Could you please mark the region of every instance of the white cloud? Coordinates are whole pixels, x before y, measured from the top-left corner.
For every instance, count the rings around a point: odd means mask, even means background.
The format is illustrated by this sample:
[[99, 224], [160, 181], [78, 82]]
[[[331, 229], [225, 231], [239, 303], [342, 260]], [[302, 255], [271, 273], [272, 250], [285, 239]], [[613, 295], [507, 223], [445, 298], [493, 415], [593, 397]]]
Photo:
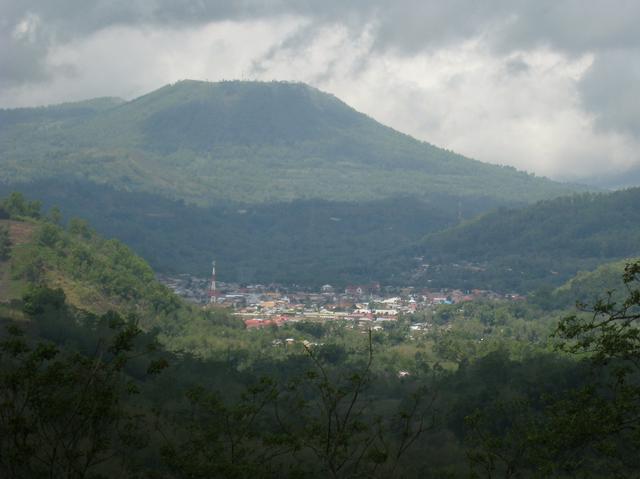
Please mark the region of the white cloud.
[[129, 99], [144, 94], [165, 84], [188, 78], [215, 81], [226, 79], [248, 78], [253, 59], [263, 56], [303, 23], [299, 18], [283, 17], [274, 21], [224, 22], [211, 23], [198, 28], [187, 29], [147, 27], [110, 27], [53, 48], [47, 58], [48, 69], [66, 66], [75, 74], [57, 77], [45, 84], [26, 83], [10, 89], [0, 90], [0, 105], [7, 107], [27, 106], [79, 100], [100, 96], [118, 96]]
[[569, 180], [584, 180], [593, 175], [625, 169], [639, 162], [638, 145], [633, 138], [611, 131], [607, 132], [595, 128], [593, 115], [582, 110], [578, 84], [593, 62], [593, 55], [570, 56], [545, 48], [515, 52], [502, 56], [495, 53], [479, 38], [428, 53], [418, 53], [412, 56], [398, 56], [391, 53], [372, 53], [369, 47], [374, 38], [368, 31], [354, 40], [345, 30], [328, 28], [303, 50], [281, 51], [262, 64], [267, 74], [309, 82], [338, 96], [354, 107], [399, 130], [424, 140], [486, 162], [510, 165], [542, 175]]

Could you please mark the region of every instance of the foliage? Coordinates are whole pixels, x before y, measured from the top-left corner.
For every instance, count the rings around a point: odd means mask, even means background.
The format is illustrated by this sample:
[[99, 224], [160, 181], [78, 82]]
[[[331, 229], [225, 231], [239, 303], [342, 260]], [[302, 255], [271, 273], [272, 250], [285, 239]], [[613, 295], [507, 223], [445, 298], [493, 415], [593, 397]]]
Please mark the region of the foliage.
[[182, 442], [176, 441], [175, 436], [167, 438], [162, 450], [163, 459], [175, 477], [196, 478], [224, 477], [229, 478], [256, 478], [281, 477], [286, 474], [283, 469], [276, 468], [274, 463], [281, 455], [291, 453], [291, 448], [287, 441], [281, 438], [274, 432], [263, 430], [270, 425], [265, 422], [265, 410], [270, 407], [278, 393], [272, 382], [265, 379], [258, 384], [250, 387], [231, 405], [219, 393], [207, 391], [201, 387], [196, 387], [188, 391], [187, 395], [191, 408], [188, 415], [180, 417], [179, 422], [186, 423], [185, 438]]
[[640, 262], [633, 262], [625, 267], [623, 278], [626, 297], [616, 302], [613, 292], [608, 292], [606, 296], [589, 307], [582, 306], [584, 313], [566, 317], [560, 323], [556, 333], [563, 341], [561, 345], [562, 351], [585, 356], [594, 369], [595, 380], [576, 393], [572, 400], [562, 404], [555, 413], [563, 420], [569, 413], [578, 419], [578, 430], [568, 437], [576, 447], [589, 448], [599, 457], [605, 457], [611, 469], [622, 475], [632, 474], [638, 467], [637, 454], [640, 444]]
[[[531, 301], [486, 300], [446, 305], [404, 316], [368, 335], [349, 322], [299, 323], [250, 332], [224, 310], [191, 308], [155, 282], [151, 268], [117, 240], [104, 240], [81, 220], [71, 220], [66, 229], [47, 219], [11, 223], [29, 227], [32, 235], [13, 246], [9, 265], [15, 278], [25, 282], [22, 299], [0, 304], [0, 321], [11, 326], [0, 343], [0, 475], [11, 477], [65, 476], [70, 477], [466, 477], [633, 477], [637, 470], [640, 429], [640, 325], [640, 262], [627, 265], [620, 289], [560, 322], [555, 337], [548, 336], [571, 298], [590, 298], [594, 291], [614, 289], [617, 263], [577, 277], [560, 290], [539, 291]], [[172, 367], [156, 378], [149, 374], [164, 369], [169, 362]], [[177, 353], [159, 351], [160, 344]]]
[[559, 286], [581, 270], [590, 270], [604, 263], [636, 256], [640, 253], [638, 246], [640, 238], [640, 215], [634, 206], [640, 199], [640, 187], [606, 194], [586, 194], [563, 197], [518, 209], [499, 209], [445, 231], [430, 234], [416, 247], [404, 254], [423, 257], [422, 262], [430, 264], [420, 280], [430, 280], [432, 286], [446, 285], [450, 287], [488, 289], [506, 291], [531, 291], [548, 284]]
[[297, 448], [310, 451], [319, 462], [321, 475], [332, 478], [353, 477], [393, 477], [400, 460], [425, 430], [434, 426], [433, 397], [429, 398], [422, 388], [409, 395], [396, 413], [386, 417], [376, 416], [374, 403], [365, 395], [370, 383], [374, 378], [372, 374], [373, 350], [371, 335], [369, 330], [367, 358], [364, 364], [352, 371], [347, 370], [336, 377], [332, 375], [331, 364], [323, 361], [321, 355], [312, 348], [304, 346], [314, 368], [307, 371], [304, 379], [289, 383], [283, 403], [292, 405], [299, 414], [278, 415], [279, 422], [288, 433]]
[[[145, 445], [146, 437], [141, 425], [142, 417], [132, 411], [126, 404], [126, 397], [138, 391], [135, 383], [124, 375], [124, 370], [132, 360], [146, 354], [146, 350], [137, 350], [137, 339], [142, 333], [136, 324], [125, 320], [115, 313], [108, 313], [98, 319], [97, 325], [110, 332], [96, 343], [90, 354], [63, 349], [50, 341], [29, 339], [17, 326], [9, 326], [7, 335], [0, 340], [0, 474], [8, 478], [70, 477], [76, 478], [97, 477], [96, 471], [108, 471], [118, 475], [126, 473], [133, 466], [131, 448], [139, 449]], [[44, 315], [55, 314], [62, 320], [70, 314], [64, 307], [64, 293], [39, 287], [25, 301], [25, 312], [36, 321]], [[149, 372], [156, 372], [164, 367], [164, 362], [150, 364]]]
[[246, 388], [238, 397], [197, 387], [187, 393], [191, 407], [186, 414], [179, 415], [173, 420], [186, 425], [183, 443], [165, 434], [164, 459], [177, 477], [335, 477], [390, 477], [401, 465], [401, 459], [423, 433], [434, 426], [433, 394], [427, 394], [425, 386], [408, 387], [406, 396], [392, 413], [380, 410], [370, 394], [373, 353], [371, 339], [364, 363], [357, 361], [351, 365], [346, 358], [337, 363], [325, 361], [315, 348], [307, 348], [304, 355], [290, 357], [290, 366], [280, 365], [280, 369], [295, 366], [296, 373], [292, 370], [271, 378], [263, 377]]
[[[58, 294], [75, 307], [97, 314], [103, 314], [112, 309], [126, 316], [133, 314], [140, 318], [140, 326], [146, 330], [161, 329], [164, 343], [180, 349], [192, 337], [214, 338], [224, 331], [237, 331], [243, 328], [243, 323], [230, 315], [227, 310], [204, 311], [183, 301], [155, 279], [155, 275], [150, 266], [119, 241], [104, 239], [91, 230], [85, 221], [72, 218], [66, 229], [51, 222], [43, 220], [32, 220], [19, 226], [29, 226], [32, 233], [28, 239], [13, 247], [9, 267], [13, 284], [12, 289], [27, 293], [24, 298], [28, 312], [33, 312], [41, 302], [40, 294]], [[51, 290], [32, 289], [29, 285], [47, 285]], [[220, 343], [219, 349], [226, 349]], [[44, 302], [51, 304], [50, 298]]]
[[313, 285], [366, 282], [387, 273], [379, 267], [382, 258], [418, 240], [426, 234], [455, 224], [460, 217], [469, 218], [500, 203], [488, 198], [457, 198], [449, 194], [431, 195], [425, 198], [407, 197], [361, 202], [330, 201], [305, 199], [256, 205], [239, 204], [226, 202], [209, 207], [201, 207], [149, 193], [127, 192], [89, 182], [69, 182], [50, 179], [32, 183], [0, 187], [0, 193], [15, 188], [43, 201], [44, 206], [58, 204], [70, 218], [68, 227], [72, 232], [81, 227], [79, 218], [83, 218], [104, 236], [118, 238], [147, 260], [157, 271], [203, 275], [209, 274], [209, 258], [215, 257], [223, 280], [246, 282], [277, 282]]
[[36, 200], [30, 201], [26, 199], [22, 193], [17, 192], [13, 192], [5, 199], [0, 204], [0, 208], [8, 214], [12, 218], [26, 217], [29, 218], [39, 218], [40, 216], [41, 202]]
[[10, 254], [12, 245], [9, 228], [8, 226], [0, 226], [0, 262], [8, 259]]
[[[136, 256], [124, 245], [114, 240], [105, 240], [92, 233], [87, 228], [79, 229], [72, 221], [68, 232], [53, 223], [42, 222], [36, 224], [33, 241], [15, 247], [12, 262], [13, 278], [31, 281], [44, 281], [46, 277], [50, 283], [67, 289], [71, 296], [78, 304], [97, 311], [101, 310], [101, 306], [97, 304], [97, 294], [102, 295], [101, 302], [107, 299], [108, 305], [103, 305], [102, 312], [110, 308], [137, 309], [145, 309], [160, 313], [169, 313], [180, 307], [177, 301], [168, 290], [155, 281], [154, 273], [145, 262]], [[94, 301], [93, 307], [88, 305]]]
[[[517, 388], [504, 399], [493, 396], [492, 404], [484, 405], [466, 417], [470, 430], [470, 447], [469, 456], [474, 472], [488, 478], [499, 474], [508, 477], [635, 477], [639, 465], [637, 452], [640, 447], [640, 327], [640, 290], [638, 286], [640, 262], [626, 265], [623, 279], [626, 296], [621, 300], [613, 300], [621, 296], [611, 291], [590, 306], [582, 305], [580, 313], [568, 316], [561, 320], [555, 333], [560, 351], [582, 358], [567, 370], [573, 377], [562, 380], [542, 394], [538, 391], [533, 395]], [[542, 378], [549, 382], [551, 373]], [[509, 380], [513, 385], [514, 377], [510, 373]], [[543, 383], [537, 382], [537, 391]]]

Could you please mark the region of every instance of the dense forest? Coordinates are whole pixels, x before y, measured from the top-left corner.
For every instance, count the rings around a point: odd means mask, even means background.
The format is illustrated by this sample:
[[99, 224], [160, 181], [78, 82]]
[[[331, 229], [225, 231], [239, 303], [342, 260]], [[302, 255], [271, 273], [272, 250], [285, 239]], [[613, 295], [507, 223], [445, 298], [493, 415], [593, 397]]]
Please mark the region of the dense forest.
[[[298, 284], [314, 287], [327, 283], [342, 285], [384, 280], [387, 284], [407, 284], [467, 289], [476, 288], [528, 293], [550, 285], [559, 286], [580, 271], [589, 271], [602, 264], [640, 255], [637, 210], [632, 206], [640, 200], [638, 188], [609, 193], [574, 195], [508, 209], [489, 197], [461, 198], [444, 194], [419, 198], [409, 196], [362, 202], [341, 202], [321, 200], [297, 200], [283, 203], [253, 204], [222, 202], [212, 207], [203, 207], [144, 192], [126, 192], [104, 185], [81, 181], [43, 180], [17, 185], [19, 189], [48, 207], [57, 206], [67, 213], [60, 220], [65, 223], [73, 216], [87, 219], [99, 233], [123, 241], [152, 265], [157, 272], [207, 275], [210, 260], [217, 259], [222, 279], [228, 281]], [[12, 187], [0, 184], [0, 194], [9, 194]]]
[[633, 188], [609, 193], [574, 195], [541, 202], [522, 208], [512, 209], [500, 208], [463, 223], [453, 228], [430, 234], [417, 244], [404, 252], [404, 258], [421, 257], [421, 262], [429, 265], [415, 281], [428, 282], [435, 287], [446, 285], [468, 288], [483, 287], [499, 290], [509, 289], [527, 292], [548, 284], [558, 286], [580, 271], [591, 270], [604, 263], [640, 255], [640, 217], [636, 206], [640, 200], [640, 188]]
[[46, 180], [11, 186], [0, 185], [0, 194], [8, 195], [13, 187], [48, 206], [59, 206], [65, 213], [64, 223], [72, 216], [87, 219], [101, 234], [121, 240], [150, 262], [155, 270], [166, 273], [189, 273], [203, 276], [208, 274], [211, 258], [218, 261], [221, 277], [224, 281], [297, 283], [313, 286], [326, 283], [341, 284], [371, 281], [376, 279], [375, 263], [382, 258], [413, 244], [427, 234], [455, 225], [460, 219], [471, 218], [500, 204], [490, 198], [459, 198], [443, 194], [421, 198], [401, 197], [363, 202], [342, 202], [322, 200], [304, 200], [256, 205], [231, 203], [220, 203], [213, 207], [202, 207], [148, 193], [120, 191], [109, 186], [86, 182], [68, 182], [60, 180]]
[[[149, 265], [116, 240], [104, 240], [82, 220], [72, 219], [63, 225], [57, 208], [42, 213], [40, 203], [14, 193], [0, 204], [0, 475], [13, 478], [62, 477], [248, 478], [253, 477], [631, 477], [636, 474], [640, 404], [638, 321], [640, 263], [617, 263], [577, 277], [560, 288], [541, 291], [525, 301], [479, 301], [441, 307], [404, 316], [378, 330], [361, 331], [341, 322], [320, 323], [302, 322], [250, 332], [226, 310], [191, 307], [155, 281]], [[427, 322], [432, 327], [417, 334], [410, 325]], [[575, 300], [588, 302], [577, 310]]]

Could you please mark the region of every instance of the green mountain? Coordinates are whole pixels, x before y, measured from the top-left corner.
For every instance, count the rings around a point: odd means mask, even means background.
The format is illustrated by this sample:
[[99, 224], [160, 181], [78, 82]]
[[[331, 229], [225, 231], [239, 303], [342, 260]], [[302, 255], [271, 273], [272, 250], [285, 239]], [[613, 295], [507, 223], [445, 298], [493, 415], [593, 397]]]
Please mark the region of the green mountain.
[[512, 168], [487, 165], [414, 139], [382, 125], [331, 96], [303, 84], [244, 82], [213, 83], [185, 81], [159, 89], [132, 101], [105, 98], [41, 108], [0, 110], [0, 195], [19, 190], [47, 206], [57, 205], [70, 215], [88, 219], [100, 234], [121, 239], [160, 272], [207, 275], [211, 258], [217, 259], [224, 280], [312, 284], [384, 281], [397, 264], [378, 263], [428, 235], [500, 206], [519, 206], [583, 189], [520, 172]]
[[354, 110], [333, 96], [302, 84], [246, 82], [237, 81], [217, 83], [182, 81], [127, 102], [115, 99], [100, 99], [45, 108], [0, 110], [0, 181], [10, 183], [55, 177], [105, 183], [123, 190], [151, 192], [204, 204], [231, 201], [246, 203], [288, 201], [295, 199], [324, 199], [334, 201], [364, 201], [407, 195], [424, 197], [435, 193], [471, 198], [486, 197], [506, 202], [530, 202], [575, 191], [577, 187], [557, 183], [505, 167], [484, 164], [419, 141], [393, 130]]
[[637, 207], [640, 201], [640, 187], [606, 194], [586, 194], [545, 201], [520, 209], [499, 209], [450, 229], [429, 235], [415, 247], [405, 252], [405, 258], [417, 256], [423, 265], [416, 274], [423, 281], [439, 284], [528, 291], [544, 283], [560, 285], [581, 270], [590, 270], [601, 264], [640, 255], [640, 212]]

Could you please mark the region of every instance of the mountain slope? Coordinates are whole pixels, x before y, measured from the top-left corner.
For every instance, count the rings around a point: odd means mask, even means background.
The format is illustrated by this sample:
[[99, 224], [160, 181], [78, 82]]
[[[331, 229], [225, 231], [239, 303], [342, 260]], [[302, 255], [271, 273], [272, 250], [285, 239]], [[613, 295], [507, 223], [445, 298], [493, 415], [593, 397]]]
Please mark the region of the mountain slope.
[[252, 203], [310, 198], [344, 201], [381, 199], [401, 195], [425, 196], [444, 193], [454, 196], [495, 198], [503, 202], [529, 202], [575, 191], [576, 187], [556, 183], [505, 167], [487, 165], [416, 140], [393, 130], [352, 109], [336, 98], [302, 84], [245, 82], [213, 83], [184, 81], [160, 89], [129, 102], [108, 99], [88, 101], [75, 106], [0, 111], [0, 181], [7, 183], [54, 177], [82, 179], [134, 191], [146, 191], [205, 204], [214, 204], [222, 200]]
[[48, 180], [4, 187], [0, 184], [0, 196], [11, 194], [11, 189], [16, 189], [49, 205], [57, 205], [71, 217], [85, 218], [102, 234], [120, 239], [150, 262], [157, 271], [168, 273], [190, 273], [203, 276], [208, 275], [211, 258], [217, 259], [221, 279], [225, 281], [298, 283], [319, 285], [382, 280], [380, 276], [372, 277], [368, 262], [398, 248], [410, 246], [426, 234], [455, 225], [460, 218], [470, 218], [500, 203], [494, 201], [465, 200], [445, 195], [422, 198], [400, 197], [364, 202], [344, 202], [321, 200], [306, 200], [250, 205], [219, 204], [214, 207], [204, 208], [142, 192], [125, 192], [103, 185], [85, 182], [69, 182]]
[[20, 298], [31, 284], [43, 284], [49, 287], [63, 289], [70, 304], [78, 308], [100, 314], [110, 310], [116, 310], [124, 314], [133, 313], [148, 316], [177, 310], [183, 307], [182, 303], [166, 288], [156, 281], [154, 273], [148, 265], [119, 241], [100, 238], [82, 222], [73, 222], [67, 231], [51, 223], [27, 218], [19, 220], [0, 220], [0, 227], [9, 229], [12, 244], [10, 258], [0, 263], [0, 273], [3, 287], [0, 293], [0, 302]]
[[429, 235], [418, 246], [405, 253], [405, 257], [422, 256], [422, 261], [430, 265], [421, 274], [422, 280], [430, 280], [435, 283], [447, 283], [470, 287], [493, 287], [499, 289], [530, 289], [544, 282], [559, 285], [580, 270], [590, 270], [603, 263], [640, 255], [640, 211], [637, 207], [640, 202], [640, 187], [607, 194], [587, 194], [554, 199], [519, 209], [500, 209], [451, 229]]

